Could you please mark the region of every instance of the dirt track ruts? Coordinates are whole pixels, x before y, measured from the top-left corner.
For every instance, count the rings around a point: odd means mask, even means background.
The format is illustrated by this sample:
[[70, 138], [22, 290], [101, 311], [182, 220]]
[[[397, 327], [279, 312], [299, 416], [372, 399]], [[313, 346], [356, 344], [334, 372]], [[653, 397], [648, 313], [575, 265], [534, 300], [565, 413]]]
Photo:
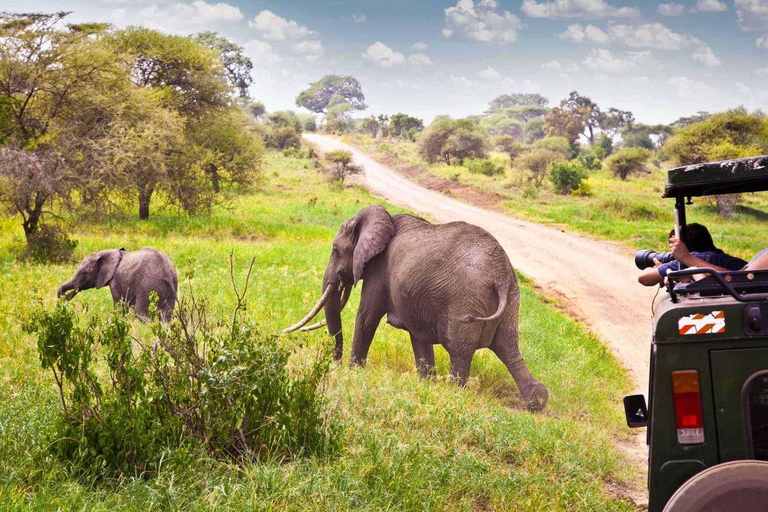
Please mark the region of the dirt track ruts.
[[618, 244], [597, 240], [519, 219], [462, 202], [418, 185], [354, 148], [331, 137], [308, 133], [303, 136], [322, 151], [344, 149], [352, 152], [356, 163], [364, 168], [367, 187], [390, 202], [430, 216], [440, 222], [465, 221], [482, 227], [495, 236], [505, 249], [513, 266], [532, 280], [546, 295], [556, 298], [562, 305], [602, 338], [631, 373], [638, 390], [645, 392], [648, 382], [651, 304], [655, 290], [637, 284], [638, 271], [634, 265], [630, 251]]

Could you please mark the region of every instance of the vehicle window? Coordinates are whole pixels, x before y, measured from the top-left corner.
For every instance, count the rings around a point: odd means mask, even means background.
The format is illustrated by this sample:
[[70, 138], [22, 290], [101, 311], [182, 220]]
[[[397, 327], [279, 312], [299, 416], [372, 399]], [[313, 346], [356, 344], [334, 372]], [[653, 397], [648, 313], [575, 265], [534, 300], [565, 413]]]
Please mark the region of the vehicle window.
[[768, 460], [768, 372], [761, 372], [756, 374], [747, 382], [745, 392], [746, 406], [747, 432], [749, 437], [748, 442], [750, 449], [750, 454], [754, 459], [763, 460]]

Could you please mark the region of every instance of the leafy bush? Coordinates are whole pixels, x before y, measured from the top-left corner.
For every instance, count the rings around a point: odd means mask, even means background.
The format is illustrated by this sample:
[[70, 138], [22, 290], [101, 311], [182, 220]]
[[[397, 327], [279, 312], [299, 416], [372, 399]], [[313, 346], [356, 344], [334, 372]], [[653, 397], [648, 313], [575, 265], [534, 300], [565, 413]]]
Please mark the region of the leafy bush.
[[587, 177], [587, 169], [583, 167], [581, 163], [577, 161], [572, 161], [568, 162], [556, 162], [551, 165], [549, 173], [549, 178], [557, 193], [564, 195], [568, 195], [573, 191], [579, 189], [583, 179]]
[[462, 161], [468, 158], [486, 158], [486, 136], [483, 130], [473, 122], [467, 119], [455, 120], [449, 118], [439, 117], [419, 136], [419, 153], [427, 162], [432, 163], [441, 160], [449, 165], [452, 158]]
[[495, 148], [507, 154], [510, 158], [510, 162], [513, 162], [518, 155], [522, 152], [523, 148], [521, 143], [513, 137], [509, 135], [502, 135], [493, 138], [492, 142]]
[[212, 457], [231, 460], [241, 464], [270, 457], [292, 458], [315, 454], [330, 454], [338, 447], [340, 431], [336, 420], [325, 421], [326, 401], [321, 389], [330, 367], [330, 351], [304, 366], [289, 365], [290, 352], [279, 344], [275, 336], [261, 334], [255, 324], [241, 319], [239, 313], [244, 308], [243, 293], [231, 318], [214, 323], [208, 320], [205, 302], [191, 296], [180, 301], [169, 326], [153, 323], [150, 335], [133, 333], [124, 308], [115, 309], [107, 319], [81, 319], [71, 304], [60, 300], [51, 311], [38, 307], [24, 326], [26, 331], [37, 335], [41, 365], [53, 372], [62, 406], [52, 450], [77, 468], [98, 478], [113, 475], [149, 476], [158, 471], [168, 450], [181, 447], [207, 451]]
[[649, 159], [652, 153], [648, 150], [643, 148], [627, 148], [613, 153], [606, 161], [607, 166], [609, 171], [622, 179], [626, 179], [629, 174], [637, 172], [641, 172], [645, 170], [645, 164]]
[[40, 226], [36, 232], [30, 235], [27, 239], [27, 244], [19, 250], [21, 257], [27, 259], [40, 263], [62, 263], [71, 261], [74, 255], [74, 251], [78, 244], [76, 240], [71, 240], [65, 232], [59, 227], [54, 225], [45, 224]]
[[567, 160], [561, 153], [548, 149], [538, 148], [523, 153], [514, 160], [514, 168], [530, 172], [530, 181], [534, 182], [536, 186], [540, 186], [549, 168], [553, 163]]
[[551, 136], [535, 141], [532, 147], [535, 149], [547, 149], [561, 154], [564, 158], [569, 159], [574, 156], [574, 151], [567, 139], [563, 137], [555, 136]]
[[289, 148], [294, 148], [299, 149], [301, 146], [301, 136], [299, 131], [290, 126], [283, 126], [281, 127], [276, 127], [269, 130], [265, 142], [270, 147], [283, 150]]
[[587, 169], [593, 171], [602, 169], [602, 159], [601, 155], [605, 155], [602, 149], [598, 146], [580, 146], [579, 149], [577, 159], [581, 165], [582, 165]]
[[534, 186], [530, 185], [523, 190], [522, 197], [526, 199], [536, 199], [538, 196], [538, 188]]
[[362, 167], [354, 164], [353, 163], [352, 153], [345, 150], [333, 150], [335, 151], [330, 151], [325, 154], [325, 160], [332, 164], [331, 171], [331, 176], [333, 180], [343, 182], [347, 176], [362, 173]]
[[490, 159], [469, 159], [465, 161], [465, 165], [470, 173], [477, 174], [482, 174], [490, 177], [504, 174], [505, 169], [504, 164], [496, 162]]

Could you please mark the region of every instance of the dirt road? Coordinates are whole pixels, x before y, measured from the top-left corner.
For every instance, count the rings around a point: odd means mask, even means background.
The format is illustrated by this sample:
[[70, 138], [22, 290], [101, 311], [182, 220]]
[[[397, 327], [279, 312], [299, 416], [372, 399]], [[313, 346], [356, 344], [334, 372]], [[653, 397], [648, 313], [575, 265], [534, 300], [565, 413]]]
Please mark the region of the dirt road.
[[357, 150], [330, 137], [314, 134], [304, 134], [305, 138], [323, 151], [345, 149], [352, 152], [356, 163], [364, 167], [367, 186], [373, 192], [385, 198], [390, 202], [431, 216], [441, 223], [461, 220], [481, 226], [495, 236], [505, 249], [513, 266], [531, 279], [548, 295], [558, 298], [564, 307], [578, 317], [594, 332], [601, 336], [632, 374], [639, 391], [643, 392], [647, 389], [650, 342], [651, 301], [656, 290], [642, 287], [635, 281], [638, 274], [629, 251], [617, 244], [596, 240], [518, 219], [461, 202], [416, 184]]

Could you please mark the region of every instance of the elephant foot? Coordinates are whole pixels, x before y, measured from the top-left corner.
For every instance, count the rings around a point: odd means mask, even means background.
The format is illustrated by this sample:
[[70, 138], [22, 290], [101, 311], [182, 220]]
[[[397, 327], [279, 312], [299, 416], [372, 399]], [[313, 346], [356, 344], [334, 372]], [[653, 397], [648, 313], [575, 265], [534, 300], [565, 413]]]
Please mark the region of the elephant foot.
[[548, 389], [542, 384], [537, 382], [530, 386], [525, 395], [526, 403], [526, 407], [529, 412], [539, 412], [543, 410], [548, 400]]

